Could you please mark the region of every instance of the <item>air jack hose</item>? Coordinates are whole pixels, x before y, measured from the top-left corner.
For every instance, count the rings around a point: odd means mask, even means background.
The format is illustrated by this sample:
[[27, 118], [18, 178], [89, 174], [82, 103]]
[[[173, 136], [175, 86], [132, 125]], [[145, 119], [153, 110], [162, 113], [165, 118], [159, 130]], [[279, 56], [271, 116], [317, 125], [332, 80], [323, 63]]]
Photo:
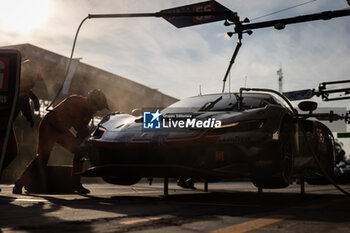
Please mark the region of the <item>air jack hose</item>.
[[86, 16], [81, 22], [76, 32], [75, 37], [74, 39], [72, 48], [71, 53], [69, 60], [68, 66], [66, 70], [64, 75], [64, 79], [62, 84], [57, 92], [56, 96], [55, 97], [51, 102], [46, 108], [45, 110], [47, 111], [51, 111], [48, 109], [52, 106], [59, 96], [61, 91], [62, 91], [64, 83], [68, 75], [71, 65], [71, 64], [73, 57], [74, 52], [77, 39], [80, 29], [83, 24], [86, 20], [90, 18], [90, 16]]
[[319, 167], [321, 171], [328, 181], [337, 189], [343, 193], [348, 196], [350, 196], [350, 193], [345, 190], [338, 185], [325, 170], [321, 165], [321, 164], [312, 146], [310, 141], [308, 139], [305, 131], [303, 127], [301, 125], [301, 130], [308, 146], [312, 154], [314, 159]]

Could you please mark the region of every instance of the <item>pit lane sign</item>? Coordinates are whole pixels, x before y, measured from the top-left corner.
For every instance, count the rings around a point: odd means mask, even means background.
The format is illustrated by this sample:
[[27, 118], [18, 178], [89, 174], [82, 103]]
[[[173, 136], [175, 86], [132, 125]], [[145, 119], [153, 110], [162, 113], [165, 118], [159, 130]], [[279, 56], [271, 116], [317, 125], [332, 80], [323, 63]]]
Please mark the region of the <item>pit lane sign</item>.
[[[228, 19], [234, 14], [231, 10], [218, 3], [215, 1], [205, 1], [207, 2], [198, 3], [164, 10], [160, 11], [160, 15], [166, 15], [162, 17], [170, 23], [179, 28], [197, 25], [207, 23]], [[174, 14], [183, 14], [183, 16], [171, 16], [172, 12]], [[169, 16], [165, 16], [168, 14]]]
[[6, 150], [9, 134], [12, 127], [16, 104], [19, 92], [20, 80], [20, 71], [21, 57], [20, 53], [16, 50], [0, 50], [0, 148], [1, 152], [0, 157], [0, 172], [1, 169]]

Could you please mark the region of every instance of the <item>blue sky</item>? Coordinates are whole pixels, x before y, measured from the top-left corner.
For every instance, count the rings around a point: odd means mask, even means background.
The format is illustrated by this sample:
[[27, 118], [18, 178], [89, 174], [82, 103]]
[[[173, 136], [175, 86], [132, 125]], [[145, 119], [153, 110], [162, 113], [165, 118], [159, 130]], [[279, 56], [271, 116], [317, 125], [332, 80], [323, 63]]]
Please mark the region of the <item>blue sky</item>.
[[[225, 35], [234, 28], [226, 27], [220, 22], [181, 29], [177, 29], [163, 19], [157, 18], [136, 19], [91, 19], [86, 21], [80, 32], [74, 57], [83, 57], [82, 62], [98, 67], [156, 89], [164, 93], [178, 98], [182, 98], [199, 94], [199, 84], [203, 93], [221, 92], [222, 80], [233, 52], [236, 41], [235, 37], [230, 38]], [[350, 16], [326, 21], [319, 21], [287, 26], [284, 30], [278, 31], [271, 28], [255, 30], [252, 36], [244, 35], [242, 48], [231, 71], [231, 90], [236, 91], [244, 84], [247, 76], [247, 87], [260, 87], [278, 89], [276, 70], [282, 67], [284, 74], [284, 91], [317, 87], [320, 82], [349, 79], [350, 55], [349, 35], [350, 31]], [[0, 16], [1, 45], [29, 43], [42, 47], [65, 56], [69, 56], [75, 32], [81, 20], [90, 13], [112, 13], [155, 12], [165, 9], [197, 2], [192, 0], [74, 0], [14, 0], [10, 1], [0, 0], [1, 4], [10, 4], [7, 11], [16, 10], [23, 10], [23, 14], [17, 14], [16, 19], [8, 22]], [[238, 13], [241, 18], [255, 18], [308, 0], [263, 0], [217, 0], [221, 4]], [[317, 0], [306, 5], [254, 21], [255, 22], [314, 13], [321, 11], [342, 9], [349, 7], [346, 0]], [[336, 106], [347, 106], [349, 101], [340, 101]], [[26, 9], [25, 2], [31, 2], [31, 12]], [[25, 21], [27, 25], [16, 26]], [[326, 107], [329, 103], [320, 103]], [[31, 15], [25, 15], [27, 11]]]

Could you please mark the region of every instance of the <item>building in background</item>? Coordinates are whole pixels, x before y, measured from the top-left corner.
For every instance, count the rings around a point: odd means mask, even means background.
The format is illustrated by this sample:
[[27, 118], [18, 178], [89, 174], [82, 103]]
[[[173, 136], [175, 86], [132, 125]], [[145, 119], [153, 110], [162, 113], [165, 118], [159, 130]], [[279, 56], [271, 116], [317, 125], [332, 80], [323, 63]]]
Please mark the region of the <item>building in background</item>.
[[[35, 124], [34, 128], [30, 128], [24, 117], [19, 116], [15, 122], [14, 126], [19, 144], [19, 154], [15, 160], [4, 172], [2, 178], [2, 182], [13, 182], [21, 173], [29, 161], [35, 156], [36, 150], [37, 131], [38, 125], [41, 119], [46, 113], [45, 109], [54, 98], [61, 87], [64, 88], [55, 104], [59, 103], [62, 99], [72, 94], [77, 94], [86, 95], [89, 90], [97, 88], [101, 89], [106, 95], [110, 109], [114, 111], [129, 113], [135, 108], [152, 107], [163, 108], [178, 100], [156, 90], [125, 78], [83, 63], [78, 59], [74, 59], [67, 79], [64, 84], [66, 70], [69, 62], [69, 58], [49, 51], [30, 44], [20, 44], [0, 47], [0, 49], [15, 49], [21, 52], [22, 58], [22, 62], [28, 59], [34, 63], [39, 65], [43, 79], [43, 82], [38, 82], [32, 90], [40, 100], [41, 107], [39, 112], [35, 112], [34, 116]], [[60, 165], [71, 164], [72, 155], [59, 146], [54, 148], [49, 164], [58, 164]], [[35, 76], [39, 72], [36, 66], [28, 65], [25, 71], [29, 75]], [[102, 115], [107, 113], [102, 111]]]
[[[110, 107], [112, 110], [130, 113], [134, 108], [151, 107], [165, 107], [176, 101], [177, 99], [164, 94], [159, 91], [122, 77], [89, 65], [83, 63], [78, 60], [73, 60], [70, 71], [71, 75], [64, 85], [64, 93], [60, 95], [60, 100], [71, 94], [77, 94], [86, 95], [89, 90], [97, 88], [103, 90], [109, 102]], [[52, 100], [63, 84], [65, 72], [69, 62], [69, 58], [49, 51], [30, 44], [15, 45], [0, 47], [0, 49], [15, 49], [21, 52], [22, 56], [22, 61], [28, 59], [39, 63], [43, 74], [44, 82], [37, 85], [33, 90], [40, 99], [48, 102]], [[30, 70], [30, 72], [36, 73], [36, 70]]]

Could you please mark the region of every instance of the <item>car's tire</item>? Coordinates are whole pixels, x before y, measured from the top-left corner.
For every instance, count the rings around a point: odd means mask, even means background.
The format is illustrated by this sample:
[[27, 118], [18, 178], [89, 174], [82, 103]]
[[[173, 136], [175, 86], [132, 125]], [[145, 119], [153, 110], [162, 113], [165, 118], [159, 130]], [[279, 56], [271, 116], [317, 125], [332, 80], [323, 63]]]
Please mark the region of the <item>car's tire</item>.
[[292, 182], [293, 166], [293, 149], [292, 145], [293, 135], [293, 130], [292, 126], [288, 121], [284, 121], [281, 127], [280, 132], [279, 144], [280, 148], [279, 154], [273, 160], [272, 167], [270, 171], [258, 169], [252, 173], [252, 181], [255, 186], [259, 188], [283, 188], [288, 186]]
[[[336, 179], [335, 175], [336, 173], [335, 172], [337, 168], [334, 166], [336, 157], [334, 153], [336, 151], [332, 149], [334, 148], [333, 138], [329, 136], [323, 138], [326, 140], [327, 148], [328, 153], [326, 155], [318, 152], [319, 151], [313, 152], [320, 156], [318, 159], [319, 159], [320, 164], [326, 172], [331, 179]], [[308, 184], [317, 185], [326, 185], [331, 183], [329, 179], [326, 177], [322, 171], [320, 171], [311, 178], [306, 179], [306, 180]], [[326, 131], [323, 131], [325, 136], [326, 135], [327, 135]], [[332, 135], [331, 134], [330, 130], [328, 135]]]
[[291, 183], [293, 179], [292, 174], [293, 176], [293, 157], [294, 159], [293, 152], [293, 144], [292, 146], [293, 134], [292, 125], [285, 122], [282, 126], [280, 135], [281, 151], [281, 155], [279, 163], [280, 163], [281, 168], [280, 172], [281, 184], [283, 184], [287, 186]]

